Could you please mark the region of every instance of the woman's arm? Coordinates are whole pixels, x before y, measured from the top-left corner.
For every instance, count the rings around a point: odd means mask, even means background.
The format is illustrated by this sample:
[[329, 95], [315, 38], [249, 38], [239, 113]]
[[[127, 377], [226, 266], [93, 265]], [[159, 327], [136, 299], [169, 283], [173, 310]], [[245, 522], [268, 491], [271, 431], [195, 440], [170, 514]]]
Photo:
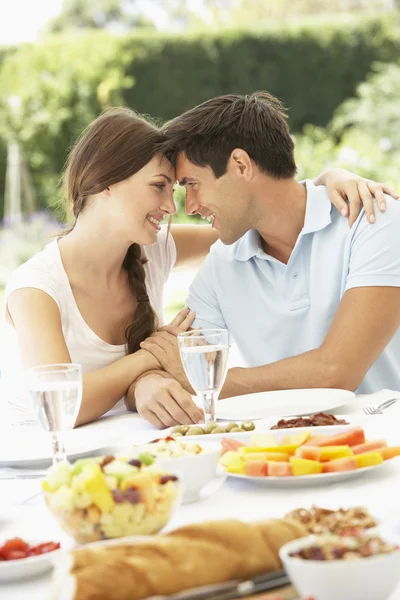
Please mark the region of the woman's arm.
[[[59, 309], [55, 301], [47, 294], [40, 290], [32, 288], [25, 288], [14, 291], [8, 298], [7, 307], [9, 315], [16, 330], [23, 368], [27, 368], [43, 364], [66, 363], [72, 362], [63, 334]], [[101, 369], [83, 375], [83, 396], [80, 410], [75, 425], [80, 425], [92, 421], [106, 413], [124, 396], [129, 387], [141, 374], [153, 369], [161, 368], [158, 361], [150, 354], [142, 349], [133, 354], [128, 355]]]
[[188, 269], [198, 267], [207, 255], [211, 246], [218, 238], [218, 233], [211, 226], [203, 225], [185, 225], [172, 225], [171, 231], [176, 247], [177, 257], [174, 268]]
[[334, 168], [321, 173], [313, 182], [316, 185], [325, 185], [330, 199], [338, 211], [345, 217], [349, 217], [349, 227], [356, 221], [362, 207], [364, 208], [368, 219], [370, 223], [375, 223], [375, 217], [373, 200], [375, 199], [379, 209], [382, 213], [386, 208], [384, 193], [391, 195], [395, 199], [399, 199], [399, 194], [389, 185], [375, 182], [375, 181], [358, 176], [344, 169]]

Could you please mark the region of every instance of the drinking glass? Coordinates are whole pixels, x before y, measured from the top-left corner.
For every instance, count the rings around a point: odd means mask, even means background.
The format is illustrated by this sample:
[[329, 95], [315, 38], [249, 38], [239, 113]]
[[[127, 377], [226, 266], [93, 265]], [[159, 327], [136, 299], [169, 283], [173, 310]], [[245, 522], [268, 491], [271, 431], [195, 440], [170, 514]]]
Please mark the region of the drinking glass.
[[229, 332], [224, 329], [201, 329], [186, 332], [178, 335], [178, 341], [181, 359], [187, 378], [198, 396], [202, 398], [203, 407], [206, 423], [215, 420], [215, 405], [226, 376], [229, 347]]
[[61, 437], [62, 432], [73, 427], [81, 404], [82, 396], [82, 368], [80, 364], [66, 363], [36, 366], [27, 370], [27, 386], [37, 418], [41, 426], [52, 435], [53, 457], [53, 465], [67, 460], [64, 445]]

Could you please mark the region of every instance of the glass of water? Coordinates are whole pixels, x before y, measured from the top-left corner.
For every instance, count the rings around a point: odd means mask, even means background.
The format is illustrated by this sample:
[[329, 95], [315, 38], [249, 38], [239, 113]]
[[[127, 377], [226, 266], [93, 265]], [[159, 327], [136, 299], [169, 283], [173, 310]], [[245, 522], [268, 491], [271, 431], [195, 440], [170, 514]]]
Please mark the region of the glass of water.
[[82, 368], [80, 364], [67, 363], [36, 366], [27, 370], [27, 386], [37, 418], [41, 426], [52, 435], [53, 455], [53, 465], [67, 460], [64, 446], [61, 436], [62, 432], [73, 427], [80, 408], [82, 397]]
[[186, 332], [178, 335], [178, 341], [182, 363], [188, 380], [198, 396], [202, 398], [206, 423], [215, 420], [215, 405], [226, 377], [229, 348], [229, 331], [222, 329], [200, 329]]

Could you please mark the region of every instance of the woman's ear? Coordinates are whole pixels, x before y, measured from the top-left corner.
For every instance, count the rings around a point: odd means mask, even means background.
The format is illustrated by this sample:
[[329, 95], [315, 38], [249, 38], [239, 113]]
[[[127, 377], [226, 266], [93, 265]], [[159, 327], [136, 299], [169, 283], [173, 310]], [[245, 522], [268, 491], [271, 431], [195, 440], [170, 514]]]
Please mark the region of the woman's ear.
[[112, 190], [112, 186], [108, 186], [108, 187], [104, 189], [101, 193], [104, 197], [108, 197], [111, 196]]

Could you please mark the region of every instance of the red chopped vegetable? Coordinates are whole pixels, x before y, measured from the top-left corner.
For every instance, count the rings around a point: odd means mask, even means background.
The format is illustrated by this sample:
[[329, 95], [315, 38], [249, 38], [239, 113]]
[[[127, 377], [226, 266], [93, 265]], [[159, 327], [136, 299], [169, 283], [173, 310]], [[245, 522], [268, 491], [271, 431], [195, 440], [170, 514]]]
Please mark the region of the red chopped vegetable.
[[0, 548], [0, 561], [17, 560], [26, 558], [31, 556], [35, 556], [51, 552], [60, 548], [60, 543], [56, 542], [47, 542], [37, 545], [31, 546], [21, 538], [13, 538], [6, 541]]

